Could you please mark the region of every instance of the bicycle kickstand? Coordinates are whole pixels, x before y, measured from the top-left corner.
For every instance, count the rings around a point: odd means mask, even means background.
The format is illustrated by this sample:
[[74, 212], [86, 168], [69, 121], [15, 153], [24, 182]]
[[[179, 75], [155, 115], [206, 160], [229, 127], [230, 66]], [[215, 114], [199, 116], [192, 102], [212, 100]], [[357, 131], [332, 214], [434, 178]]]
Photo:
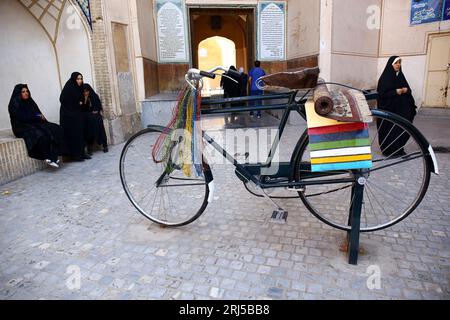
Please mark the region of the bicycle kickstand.
[[288, 211], [284, 209], [279, 205], [271, 198], [267, 194], [260, 186], [251, 181], [248, 182], [252, 184], [253, 184], [254, 188], [262, 193], [263, 197], [271, 203], [274, 207], [275, 208], [272, 214], [271, 218], [271, 222], [276, 223], [283, 224], [287, 222], [288, 212]]

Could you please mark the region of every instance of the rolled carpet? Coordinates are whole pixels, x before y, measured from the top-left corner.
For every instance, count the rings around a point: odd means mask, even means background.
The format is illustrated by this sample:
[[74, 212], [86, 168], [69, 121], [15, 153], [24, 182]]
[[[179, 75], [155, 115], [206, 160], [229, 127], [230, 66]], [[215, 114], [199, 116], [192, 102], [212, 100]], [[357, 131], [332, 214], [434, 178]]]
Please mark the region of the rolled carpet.
[[313, 97], [314, 105], [315, 110], [317, 114], [322, 115], [326, 115], [332, 112], [334, 107], [334, 105], [333, 100], [329, 91], [328, 90], [327, 86], [324, 84], [320, 84], [315, 88]]

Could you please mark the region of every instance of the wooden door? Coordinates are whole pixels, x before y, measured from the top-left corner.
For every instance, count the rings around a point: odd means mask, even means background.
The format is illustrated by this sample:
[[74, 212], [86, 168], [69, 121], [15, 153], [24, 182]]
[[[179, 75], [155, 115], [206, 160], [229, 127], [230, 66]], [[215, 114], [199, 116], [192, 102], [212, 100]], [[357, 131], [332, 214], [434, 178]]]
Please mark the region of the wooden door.
[[425, 106], [432, 107], [450, 107], [450, 94], [449, 90], [450, 70], [450, 33], [439, 35], [434, 35], [430, 36], [428, 54], [428, 67], [425, 98]]

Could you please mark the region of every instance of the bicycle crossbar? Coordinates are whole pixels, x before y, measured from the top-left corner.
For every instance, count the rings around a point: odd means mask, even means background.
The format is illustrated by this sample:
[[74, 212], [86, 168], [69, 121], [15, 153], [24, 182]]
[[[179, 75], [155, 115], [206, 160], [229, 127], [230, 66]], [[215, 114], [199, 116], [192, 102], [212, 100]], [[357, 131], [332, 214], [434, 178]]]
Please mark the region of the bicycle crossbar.
[[338, 179], [322, 180], [318, 180], [306, 182], [290, 182], [268, 183], [259, 183], [259, 186], [264, 189], [265, 188], [289, 187], [302, 187], [312, 185], [324, 185], [331, 184], [350, 183], [354, 183], [356, 179], [352, 178], [348, 178], [344, 179]]
[[293, 98], [295, 92], [291, 92], [287, 93], [277, 94], [264, 95], [246, 96], [240, 97], [220, 99], [206, 99], [202, 100], [202, 106], [217, 105], [223, 104], [240, 102], [259, 101], [269, 100], [276, 99], [289, 99]]
[[251, 107], [249, 106], [230, 107], [222, 108], [202, 109], [201, 112], [202, 115], [215, 114], [219, 114], [235, 112], [237, 113], [240, 112], [245, 112], [263, 110], [282, 110], [287, 109], [289, 108], [294, 109], [298, 108], [298, 105], [294, 104], [278, 104], [280, 105], [254, 106]]

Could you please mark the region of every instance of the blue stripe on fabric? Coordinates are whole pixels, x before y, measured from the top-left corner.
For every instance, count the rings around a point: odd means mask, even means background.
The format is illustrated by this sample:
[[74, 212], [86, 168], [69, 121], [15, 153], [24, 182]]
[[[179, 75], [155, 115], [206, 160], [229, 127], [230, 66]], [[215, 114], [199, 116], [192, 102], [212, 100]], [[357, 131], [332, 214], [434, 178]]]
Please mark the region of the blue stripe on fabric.
[[339, 170], [362, 169], [367, 169], [372, 167], [372, 161], [356, 161], [354, 162], [343, 162], [339, 163], [323, 164], [311, 165], [311, 171], [314, 172], [330, 171]]
[[199, 153], [198, 148], [198, 144], [197, 137], [198, 139], [197, 128], [198, 123], [197, 120], [197, 108], [199, 108], [200, 107], [196, 104], [198, 103], [197, 96], [197, 90], [194, 90], [194, 99], [193, 103], [194, 107], [193, 117], [192, 136], [193, 141], [192, 146], [193, 146], [192, 151], [193, 162], [196, 173], [196, 176], [199, 177], [202, 175], [202, 168], [201, 163], [199, 158], [198, 160]]
[[344, 140], [359, 139], [367, 138], [369, 137], [369, 133], [367, 129], [363, 129], [365, 130], [361, 130], [350, 132], [342, 132], [327, 134], [313, 135], [309, 135], [309, 142], [312, 143], [331, 142]]

